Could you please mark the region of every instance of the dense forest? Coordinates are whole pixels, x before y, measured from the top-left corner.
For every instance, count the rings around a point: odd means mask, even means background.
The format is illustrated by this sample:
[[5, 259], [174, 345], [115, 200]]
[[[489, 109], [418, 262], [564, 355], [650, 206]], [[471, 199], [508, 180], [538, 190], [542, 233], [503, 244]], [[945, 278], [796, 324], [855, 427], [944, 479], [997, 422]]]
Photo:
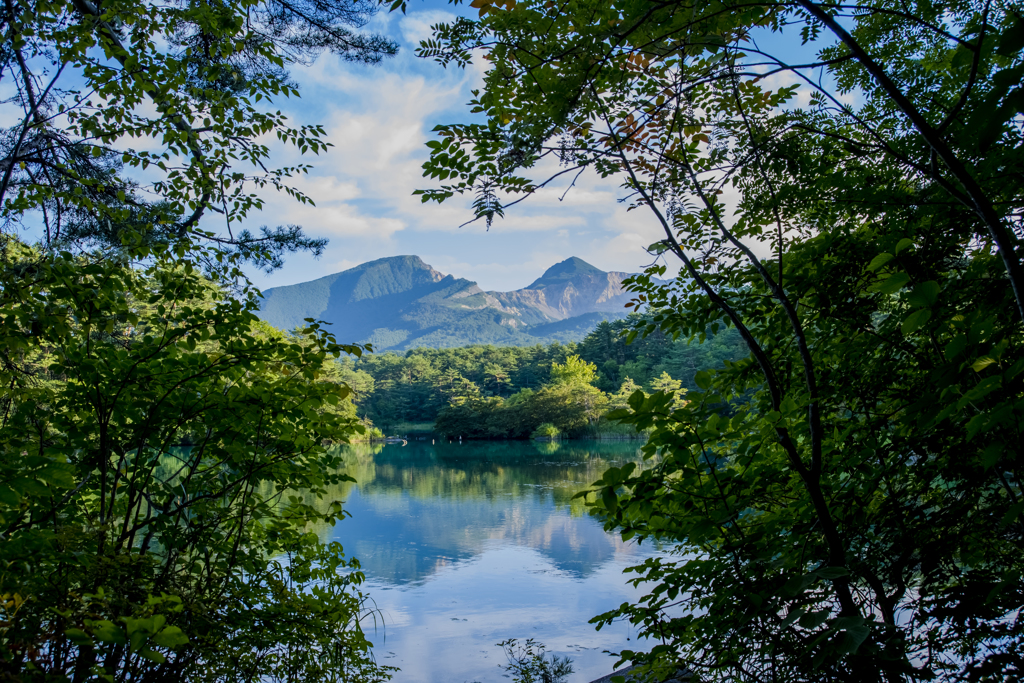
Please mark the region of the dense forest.
[[[627, 320], [602, 321], [581, 343], [510, 347], [475, 346], [447, 349], [417, 348], [400, 355], [392, 352], [339, 359], [339, 377], [352, 388], [357, 414], [385, 432], [413, 428], [425, 429], [436, 421], [438, 431], [446, 436], [491, 437], [526, 437], [544, 422], [554, 424], [560, 432], [574, 434], [593, 432], [604, 409], [623, 406], [627, 396], [639, 388], [647, 392], [697, 389], [694, 378], [698, 371], [716, 368], [746, 355], [741, 339], [732, 328], [700, 339], [673, 338], [658, 330], [627, 343], [627, 332], [643, 320], [641, 314], [632, 314]], [[600, 431], [615, 431], [615, 426], [603, 422]], [[553, 396], [554, 387], [560, 383], [567, 387]]]

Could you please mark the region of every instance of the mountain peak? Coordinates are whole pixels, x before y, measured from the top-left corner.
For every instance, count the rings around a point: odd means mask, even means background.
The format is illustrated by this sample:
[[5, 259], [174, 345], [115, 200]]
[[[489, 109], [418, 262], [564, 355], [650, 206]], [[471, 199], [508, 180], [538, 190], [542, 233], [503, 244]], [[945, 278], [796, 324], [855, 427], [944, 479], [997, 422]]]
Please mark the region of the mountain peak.
[[397, 256], [385, 257], [356, 266], [349, 270], [356, 271], [363, 271], [375, 268], [384, 267], [400, 270], [424, 270], [432, 272], [436, 272], [433, 267], [423, 261], [422, 258], [416, 255], [399, 255]]
[[552, 266], [545, 271], [543, 275], [527, 288], [535, 288], [549, 283], [571, 279], [581, 275], [606, 275], [605, 271], [601, 270], [581, 259], [577, 257], [571, 257]]
[[574, 256], [552, 266], [528, 288], [509, 292], [484, 292], [473, 282], [436, 271], [416, 255], [404, 255], [378, 259], [314, 281], [265, 290], [259, 317], [282, 329], [292, 329], [308, 318], [318, 318], [336, 324], [332, 332], [347, 341], [370, 342], [378, 349], [405, 349], [420, 346], [456, 346], [475, 343], [506, 345], [530, 345], [554, 340], [567, 341], [581, 339], [599, 320], [620, 316], [628, 295], [621, 290], [622, 273], [607, 273]]

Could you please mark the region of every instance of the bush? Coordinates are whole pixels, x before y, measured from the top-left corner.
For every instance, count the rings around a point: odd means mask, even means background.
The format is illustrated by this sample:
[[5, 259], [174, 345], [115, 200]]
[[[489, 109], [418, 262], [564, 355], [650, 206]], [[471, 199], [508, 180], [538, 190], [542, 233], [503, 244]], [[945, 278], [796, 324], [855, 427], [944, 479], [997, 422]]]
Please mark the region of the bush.
[[[303, 491], [313, 502], [350, 477], [341, 471], [341, 455], [324, 444], [345, 442], [364, 428], [336, 408], [344, 403], [347, 387], [320, 378], [331, 357], [361, 348], [340, 346], [314, 326], [291, 338], [265, 333], [254, 316], [255, 301], [229, 298], [186, 260], [153, 252], [145, 269], [65, 253], [49, 257], [8, 238], [0, 260], [0, 292], [12, 302], [0, 322], [2, 373], [0, 396], [0, 568], [0, 680], [197, 680], [380, 681], [389, 678], [388, 668], [375, 665], [359, 623], [365, 612], [357, 564], [336, 544], [324, 545], [308, 527], [342, 519], [341, 505], [324, 500], [314, 505], [287, 491]], [[191, 435], [190, 446], [179, 446], [185, 433]]]
[[544, 423], [539, 425], [532, 435], [533, 438], [557, 438], [561, 433], [559, 429], [552, 423]]
[[567, 657], [562, 658], [547, 654], [545, 646], [530, 639], [521, 644], [515, 638], [497, 643], [503, 648], [509, 664], [503, 667], [513, 678], [514, 683], [562, 683], [574, 672], [571, 660]]

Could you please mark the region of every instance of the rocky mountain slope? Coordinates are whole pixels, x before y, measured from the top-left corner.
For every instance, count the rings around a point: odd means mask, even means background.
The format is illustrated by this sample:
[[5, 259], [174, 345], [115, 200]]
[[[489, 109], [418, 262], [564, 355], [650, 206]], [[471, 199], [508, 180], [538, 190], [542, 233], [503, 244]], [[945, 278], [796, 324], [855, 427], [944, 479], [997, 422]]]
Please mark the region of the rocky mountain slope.
[[304, 318], [315, 318], [330, 322], [339, 341], [370, 342], [377, 350], [419, 347], [448, 347], [472, 344], [520, 345], [579, 340], [602, 319], [623, 317], [628, 298], [621, 284], [627, 273], [603, 271], [574, 256], [553, 266], [528, 287], [510, 292], [485, 292], [474, 282], [438, 272], [417, 256], [398, 256], [373, 261], [339, 273], [308, 282], [265, 290], [260, 317], [276, 327], [289, 330], [303, 324]]

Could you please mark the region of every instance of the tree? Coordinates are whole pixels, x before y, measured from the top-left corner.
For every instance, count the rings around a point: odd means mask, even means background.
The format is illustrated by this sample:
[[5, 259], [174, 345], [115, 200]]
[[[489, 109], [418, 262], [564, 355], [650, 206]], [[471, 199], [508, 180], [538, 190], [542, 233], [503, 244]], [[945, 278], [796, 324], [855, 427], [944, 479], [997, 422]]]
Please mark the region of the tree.
[[619, 391], [609, 397], [610, 407], [614, 410], [624, 409], [628, 407], [628, 399], [637, 391], [642, 391], [641, 387], [637, 384], [629, 377], [627, 376], [621, 384]]
[[326, 443], [343, 442], [361, 428], [342, 406], [349, 391], [343, 384], [316, 379], [340, 353], [362, 353], [359, 347], [339, 345], [315, 323], [291, 340], [257, 321], [255, 293], [242, 300], [226, 296], [221, 285], [200, 276], [197, 261], [160, 249], [148, 253], [145, 265], [67, 253], [47, 255], [6, 237], [0, 250], [0, 290], [4, 299], [0, 439], [1, 596], [0, 669], [13, 680], [192, 680], [385, 680], [390, 674], [373, 662], [360, 623], [365, 613], [357, 563], [307, 531], [308, 524], [342, 519], [341, 503], [323, 498], [329, 487], [350, 479]]
[[551, 383], [557, 385], [579, 386], [592, 384], [597, 377], [597, 369], [595, 365], [581, 359], [579, 355], [572, 355], [567, 357], [563, 364], [553, 363], [551, 370]]
[[562, 432], [576, 433], [599, 420], [607, 404], [607, 397], [592, 384], [597, 377], [596, 366], [583, 360], [577, 355], [569, 355], [563, 364], [553, 363], [551, 370], [551, 382], [532, 395], [524, 407], [531, 415], [533, 424], [545, 422], [551, 423]]
[[681, 407], [685, 402], [684, 396], [687, 389], [681, 389], [682, 381], [673, 379], [668, 373], [663, 371], [659, 377], [651, 381], [651, 386], [654, 392], [660, 392], [673, 395], [672, 405], [673, 409]]
[[[122, 248], [122, 244], [197, 242], [220, 245], [220, 252], [235, 252], [269, 270], [280, 266], [282, 253], [304, 248], [320, 254], [326, 241], [305, 237], [298, 226], [263, 227], [257, 236], [238, 224], [264, 205], [256, 190], [270, 186], [308, 204], [309, 198], [287, 184], [289, 178], [308, 171], [308, 165], [268, 169], [269, 149], [260, 138], [272, 135], [304, 152], [320, 153], [328, 147], [321, 125], [294, 127], [272, 106], [275, 98], [299, 95], [288, 79], [286, 65], [308, 62], [326, 50], [352, 61], [374, 62], [395, 52], [395, 45], [381, 37], [356, 32], [376, 9], [366, 0], [337, 3], [307, 0], [208, 3], [181, 1], [162, 4], [81, 0], [65, 3], [38, 3], [10, 0], [0, 10], [5, 47], [0, 54], [0, 74], [9, 75], [13, 93], [7, 103], [20, 109], [20, 120], [0, 134], [0, 219], [5, 229], [37, 228], [46, 249], [106, 247]], [[224, 232], [209, 223], [211, 215]]]
[[[326, 150], [322, 126], [293, 127], [273, 106], [274, 98], [297, 95], [285, 68], [328, 49], [350, 60], [373, 62], [395, 51], [390, 41], [357, 32], [376, 8], [372, 3], [331, 4], [313, 0], [250, 2], [10, 2], [0, 7], [0, 71], [19, 119], [0, 133], [0, 372], [1, 376], [0, 461], [0, 676], [14, 680], [384, 680], [389, 670], [373, 663], [360, 623], [365, 613], [357, 563], [307, 531], [308, 524], [341, 519], [340, 502], [321, 499], [330, 486], [347, 479], [327, 446], [361, 430], [331, 358], [364, 348], [339, 344], [315, 323], [290, 338], [256, 321], [257, 298], [238, 266], [245, 261], [272, 271], [289, 250], [321, 251], [326, 241], [306, 237], [298, 226], [263, 228], [257, 236], [239, 225], [264, 203], [258, 191], [269, 186], [309, 202], [287, 182], [307, 165], [273, 169], [263, 137], [272, 135], [304, 152]], [[24, 228], [39, 238], [29, 247], [10, 233]]]
[[[679, 660], [712, 680], [1001, 680], [1021, 675], [1022, 544], [1020, 431], [1024, 416], [1020, 190], [1021, 169], [1021, 17], [1016, 7], [986, 3], [870, 3], [847, 7], [804, 0], [778, 3], [631, 3], [595, 0], [571, 4], [478, 2], [481, 18], [439, 25], [420, 54], [463, 65], [480, 49], [489, 59], [484, 88], [471, 103], [487, 122], [440, 126], [425, 173], [445, 184], [422, 192], [425, 201], [474, 192], [476, 217], [492, 222], [510, 205], [567, 174], [590, 170], [622, 180], [631, 208], [644, 208], [665, 233], [650, 251], [679, 259], [682, 276], [667, 287], [654, 280], [666, 270], [658, 265], [630, 283], [651, 317], [632, 331], [633, 338], [655, 331], [699, 339], [728, 327], [741, 337], [749, 357], [697, 375], [687, 404], [673, 411], [668, 396], [634, 394], [618, 418], [652, 433], [644, 449], [650, 466], [611, 468], [594, 487], [593, 508], [626, 537], [657, 538], [680, 543], [678, 559], [653, 559], [634, 570], [655, 588], [638, 602], [598, 617], [599, 625], [624, 617], [661, 642], [648, 653], [621, 653], [667, 674]], [[758, 48], [760, 36], [772, 32], [817, 54], [793, 61]], [[561, 164], [554, 176], [529, 177], [547, 159]], [[793, 82], [769, 92], [766, 79], [781, 74]], [[801, 86], [810, 97], [802, 108], [793, 100]], [[750, 247], [760, 242], [772, 250], [769, 258]]]

